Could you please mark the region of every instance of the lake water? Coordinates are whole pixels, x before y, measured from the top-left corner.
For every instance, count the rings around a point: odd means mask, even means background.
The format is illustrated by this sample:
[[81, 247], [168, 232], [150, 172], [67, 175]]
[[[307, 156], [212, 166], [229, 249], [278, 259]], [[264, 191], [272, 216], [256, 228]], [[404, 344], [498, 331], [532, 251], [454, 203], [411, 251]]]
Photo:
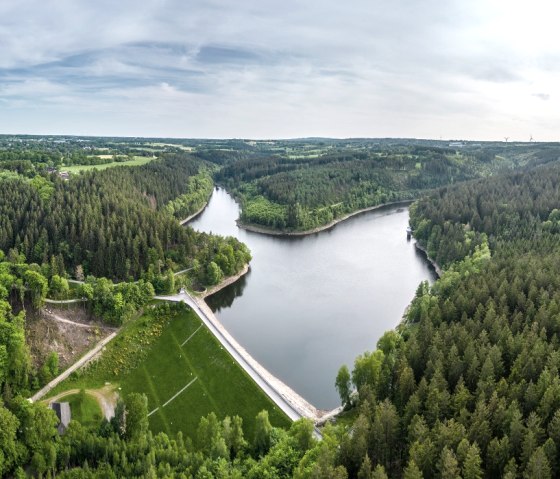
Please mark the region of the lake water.
[[253, 256], [250, 272], [236, 283], [209, 298], [208, 302], [218, 318], [243, 347], [266, 368], [318, 408], [331, 409], [341, 403], [333, 384], [339, 367], [346, 363], [351, 371], [356, 356], [367, 350], [373, 350], [382, 333], [397, 326], [420, 281], [436, 279], [434, 269], [414, 246], [414, 240], [407, 242], [408, 208], [390, 206], [359, 215], [340, 223], [330, 230], [303, 237], [274, 237], [246, 231], [237, 227], [235, 221], [239, 215], [239, 206], [224, 189], [216, 189], [204, 213], [188, 224], [197, 230], [235, 237], [248, 245]]

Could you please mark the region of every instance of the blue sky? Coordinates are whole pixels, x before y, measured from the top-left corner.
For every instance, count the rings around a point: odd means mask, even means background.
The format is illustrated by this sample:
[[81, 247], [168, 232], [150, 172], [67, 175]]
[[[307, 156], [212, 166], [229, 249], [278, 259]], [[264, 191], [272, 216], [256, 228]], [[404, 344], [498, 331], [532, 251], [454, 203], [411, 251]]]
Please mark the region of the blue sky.
[[560, 140], [560, 30], [556, 25], [560, 10], [554, 1], [450, 0], [374, 0], [194, 1], [138, 0], [134, 1], [6, 0], [0, 3], [0, 133], [69, 134], [128, 136], [280, 138], [315, 136], [346, 137], [410, 137], [468, 139], [513, 139]]

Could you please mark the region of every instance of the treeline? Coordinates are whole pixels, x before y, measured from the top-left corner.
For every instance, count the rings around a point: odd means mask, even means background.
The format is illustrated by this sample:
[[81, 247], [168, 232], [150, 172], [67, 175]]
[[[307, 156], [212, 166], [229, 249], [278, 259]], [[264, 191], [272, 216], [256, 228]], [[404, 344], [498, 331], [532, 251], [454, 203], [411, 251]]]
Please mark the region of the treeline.
[[[309, 460], [305, 461], [306, 454], [317, 445], [313, 435], [313, 423], [304, 420], [293, 423], [289, 431], [273, 428], [264, 410], [257, 416], [254, 437], [245, 437], [242, 420], [239, 416], [218, 419], [214, 413], [202, 418], [193, 441], [179, 433], [173, 438], [163, 433], [155, 435], [148, 431], [147, 401], [145, 396], [131, 393], [117, 404], [114, 418], [109, 422], [105, 421], [97, 430], [88, 429], [73, 420], [63, 436], [58, 436], [56, 429], [57, 420], [53, 411], [40, 404], [31, 404], [19, 397], [10, 402], [10, 410], [0, 406], [0, 416], [2, 420], [3, 460], [0, 464], [0, 474], [23, 478], [30, 474], [36, 477], [85, 478], [119, 478], [123, 477], [164, 478], [225, 478], [306, 477]], [[346, 477], [340, 474], [332, 477]]]
[[[215, 257], [220, 253], [220, 243], [224, 240], [181, 227], [164, 207], [186, 192], [198, 198], [207, 194], [208, 182], [190, 180], [199, 173], [200, 162], [184, 154], [178, 154], [134, 168], [113, 168], [109, 170], [88, 172], [74, 177], [69, 181], [62, 181], [55, 177], [39, 177], [31, 181], [18, 177], [10, 177], [3, 180], [0, 192], [0, 249], [7, 251], [13, 249], [24, 255], [28, 262], [56, 266], [51, 274], [75, 276], [77, 269], [85, 275], [123, 280], [141, 277], [151, 270], [153, 274], [162, 274], [168, 269], [191, 266], [197, 261], [202, 267], [196, 280], [207, 285], [207, 267], [210, 263], [221, 264]], [[249, 257], [247, 248], [232, 238], [222, 245], [233, 248], [236, 261], [229, 261], [229, 271], [236, 271], [242, 259], [247, 261]]]
[[505, 242], [513, 243], [525, 249], [539, 247], [545, 242], [545, 238], [556, 239], [548, 233], [557, 234], [558, 208], [560, 204], [560, 167], [557, 163], [546, 167], [536, 168], [528, 172], [512, 174], [476, 182], [466, 183], [443, 189], [436, 195], [420, 199], [411, 209], [411, 224], [415, 230], [414, 234], [427, 248], [429, 255], [442, 265], [446, 266], [470, 253], [487, 237], [493, 250]]
[[198, 174], [189, 178], [186, 186], [185, 193], [168, 202], [165, 207], [167, 211], [177, 219], [182, 220], [197, 212], [207, 203], [212, 193], [214, 185], [212, 178], [209, 172], [206, 170]]
[[[0, 267], [0, 476], [17, 478], [34, 477], [92, 478], [145, 477], [211, 478], [216, 477], [234, 478], [291, 477], [307, 452], [317, 445], [313, 435], [313, 424], [309, 421], [294, 422], [289, 431], [272, 428], [266, 410], [258, 414], [252, 437], [245, 437], [242, 419], [237, 416], [218, 419], [214, 413], [202, 418], [196, 431], [189, 431], [190, 438], [184, 439], [182, 433], [172, 437], [162, 433], [155, 436], [148, 431], [147, 397], [133, 393], [119, 400], [113, 418], [109, 422], [105, 420], [98, 426], [87, 428], [74, 420], [61, 437], [57, 431], [58, 421], [54, 412], [42, 403], [32, 403], [26, 399], [32, 389], [37, 389], [37, 373], [32, 370], [29, 352], [25, 342], [25, 313], [13, 314], [8, 300], [11, 289], [29, 296], [28, 301], [35, 302], [37, 294], [43, 295], [48, 287], [46, 280], [37, 281], [35, 276], [40, 276], [35, 266], [2, 261]], [[83, 286], [83, 292], [92, 291], [92, 308], [103, 307], [108, 296], [143, 294], [146, 285], [119, 285], [115, 287], [105, 280], [89, 281]], [[148, 337], [123, 354], [138, 356], [146, 353], [146, 346], [161, 330], [161, 323], [169, 320], [182, 307], [163, 303], [153, 308], [152, 316], [157, 319]], [[49, 374], [57, 374], [56, 357], [48, 359], [43, 368]]]
[[497, 161], [494, 154], [484, 158], [479, 155], [459, 154], [447, 148], [408, 145], [386, 146], [377, 145], [367, 148], [337, 147], [317, 150], [316, 154], [294, 155], [278, 153], [270, 156], [250, 157], [227, 163], [216, 175], [216, 180], [234, 193], [242, 202], [241, 220], [246, 223], [260, 225], [279, 230], [305, 230], [326, 224], [348, 213], [364, 208], [394, 201], [416, 198], [422, 192], [449, 184], [480, 177], [512, 165], [510, 160]]

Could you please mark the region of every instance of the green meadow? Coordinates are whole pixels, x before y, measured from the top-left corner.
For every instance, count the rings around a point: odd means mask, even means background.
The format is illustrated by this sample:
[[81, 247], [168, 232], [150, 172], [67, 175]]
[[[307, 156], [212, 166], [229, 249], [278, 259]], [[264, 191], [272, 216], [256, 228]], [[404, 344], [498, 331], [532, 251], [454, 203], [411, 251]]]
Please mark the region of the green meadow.
[[59, 399], [59, 401], [69, 402], [72, 416], [72, 420], [76, 420], [85, 426], [97, 426], [101, 423], [103, 416], [101, 409], [95, 397], [92, 396], [86, 393], [82, 394], [78, 393], [76, 394], [71, 394]]
[[148, 163], [155, 159], [151, 157], [135, 156], [133, 160], [124, 161], [120, 162], [113, 162], [104, 164], [96, 165], [74, 165], [61, 167], [59, 171], [66, 171], [72, 174], [76, 174], [83, 171], [96, 170], [102, 170], [113, 167], [120, 166], [139, 166]]
[[196, 315], [185, 307], [162, 320], [150, 312], [125, 326], [119, 334], [106, 348], [101, 359], [69, 378], [53, 390], [52, 394], [75, 388], [98, 388], [109, 382], [119, 388], [120, 396], [136, 391], [147, 395], [150, 429], [154, 432], [164, 431], [168, 433], [181, 431], [194, 438], [200, 418], [213, 411], [220, 417], [238, 415], [243, 418], [245, 434], [249, 437], [253, 436], [255, 416], [263, 409], [268, 410], [271, 422], [274, 426], [287, 427], [291, 421], [265, 394], [233, 359]]

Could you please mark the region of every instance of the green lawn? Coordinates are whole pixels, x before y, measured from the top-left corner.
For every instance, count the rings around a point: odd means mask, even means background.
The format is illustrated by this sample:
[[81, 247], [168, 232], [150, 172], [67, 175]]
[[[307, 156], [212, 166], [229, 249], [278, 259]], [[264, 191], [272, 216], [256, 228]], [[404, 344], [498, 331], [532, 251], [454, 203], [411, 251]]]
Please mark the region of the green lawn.
[[100, 424], [103, 416], [101, 409], [96, 399], [87, 393], [82, 395], [83, 394], [73, 394], [60, 398], [59, 401], [69, 402], [71, 410], [71, 419], [79, 422], [85, 426], [90, 426], [94, 427]]
[[[125, 377], [120, 384], [123, 392], [143, 392], [147, 395], [149, 411], [160, 408], [150, 416], [151, 430], [171, 432], [181, 430], [190, 435], [195, 431], [201, 417], [213, 411], [220, 417], [238, 415], [244, 418], [245, 433], [252, 438], [254, 418], [261, 409], [268, 409], [272, 425], [285, 426], [289, 424], [289, 420], [268, 398], [236, 363], [194, 313], [186, 312], [175, 319], [166, 327], [158, 340], [154, 343], [145, 360]], [[190, 382], [191, 385], [165, 406], [161, 407]]]
[[95, 169], [100, 170], [118, 166], [139, 166], [148, 163], [154, 159], [151, 157], [135, 156], [133, 160], [126, 161], [122, 162], [113, 162], [104, 164], [96, 165], [80, 165], [64, 166], [60, 168], [60, 171], [66, 171], [72, 174], [76, 174], [82, 171], [86, 171]]
[[[255, 417], [262, 409], [268, 409], [272, 425], [283, 427], [289, 426], [290, 421], [239, 366], [192, 311], [185, 310], [178, 313], [170, 320], [158, 320], [147, 314], [125, 327], [117, 337], [107, 347], [100, 361], [89, 367], [81, 374], [73, 375], [53, 390], [52, 394], [73, 388], [98, 388], [108, 381], [121, 387], [119, 393], [140, 392], [148, 396], [148, 411], [159, 409], [150, 416], [150, 428], [154, 431], [176, 432], [180, 430], [185, 434], [194, 437], [200, 418], [213, 411], [221, 418], [227, 415], [238, 415], [243, 418], [246, 437], [252, 437]], [[171, 399], [193, 380], [192, 384], [164, 406]]]

